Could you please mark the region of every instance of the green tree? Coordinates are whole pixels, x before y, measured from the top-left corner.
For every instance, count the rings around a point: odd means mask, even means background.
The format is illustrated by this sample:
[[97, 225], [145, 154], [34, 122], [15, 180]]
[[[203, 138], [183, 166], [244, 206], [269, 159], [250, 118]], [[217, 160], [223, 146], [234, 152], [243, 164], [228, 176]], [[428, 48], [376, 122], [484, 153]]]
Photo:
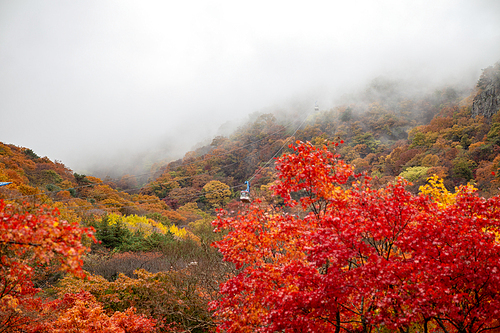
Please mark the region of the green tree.
[[349, 107], [341, 114], [340, 118], [342, 122], [347, 122], [353, 119], [353, 113], [351, 108]]
[[110, 224], [109, 217], [108, 215], [104, 215], [101, 220], [96, 226], [96, 238], [100, 241], [102, 245], [108, 248], [118, 248], [128, 241], [133, 236], [132, 234], [123, 223], [121, 220], [113, 224]]
[[429, 169], [429, 167], [421, 166], [414, 166], [416, 167], [411, 167], [406, 169], [405, 171], [401, 172], [399, 176], [404, 178], [412, 182], [417, 182], [415, 181], [423, 180], [426, 176]]
[[487, 139], [488, 141], [494, 143], [492, 144], [500, 145], [500, 123], [496, 122], [492, 124], [490, 130], [487, 135]]
[[462, 154], [453, 161], [453, 174], [458, 177], [462, 178], [468, 181], [474, 178], [474, 169], [476, 169], [477, 165], [473, 160], [469, 159], [467, 155], [463, 154]]

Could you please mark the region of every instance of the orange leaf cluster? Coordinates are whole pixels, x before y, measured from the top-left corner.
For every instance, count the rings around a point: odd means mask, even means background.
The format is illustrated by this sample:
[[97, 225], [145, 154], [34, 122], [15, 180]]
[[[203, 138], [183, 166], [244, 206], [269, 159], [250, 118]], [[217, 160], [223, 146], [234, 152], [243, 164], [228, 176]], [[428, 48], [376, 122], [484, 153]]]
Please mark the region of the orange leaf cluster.
[[41, 323], [33, 325], [27, 332], [34, 333], [48, 332], [57, 333], [148, 333], [153, 332], [155, 328], [156, 320], [137, 314], [135, 308], [131, 307], [122, 312], [116, 311], [110, 317], [106, 314], [102, 306], [90, 293], [84, 291], [76, 294], [67, 294], [58, 302], [58, 306], [56, 310], [57, 314], [53, 320], [47, 320]]

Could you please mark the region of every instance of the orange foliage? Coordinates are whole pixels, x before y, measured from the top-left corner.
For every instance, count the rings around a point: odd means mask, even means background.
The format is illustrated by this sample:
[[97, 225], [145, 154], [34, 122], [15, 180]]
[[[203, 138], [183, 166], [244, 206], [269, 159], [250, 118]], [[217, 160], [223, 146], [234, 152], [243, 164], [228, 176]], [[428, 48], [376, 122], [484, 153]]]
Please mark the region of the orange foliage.
[[135, 308], [131, 307], [122, 312], [116, 311], [110, 317], [105, 313], [102, 304], [98, 303], [93, 295], [87, 292], [81, 292], [76, 294], [66, 294], [58, 303], [56, 314], [52, 313], [54, 319], [45, 321], [41, 323], [34, 323], [31, 327], [27, 327], [27, 332], [34, 333], [48, 332], [57, 333], [147, 333], [155, 331], [156, 320], [137, 314]]

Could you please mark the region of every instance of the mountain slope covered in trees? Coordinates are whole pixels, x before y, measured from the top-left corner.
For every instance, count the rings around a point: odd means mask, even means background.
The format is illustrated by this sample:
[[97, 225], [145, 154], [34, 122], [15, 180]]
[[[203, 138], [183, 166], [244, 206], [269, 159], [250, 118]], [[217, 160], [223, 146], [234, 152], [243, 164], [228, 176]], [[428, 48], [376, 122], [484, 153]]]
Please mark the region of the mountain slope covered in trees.
[[[17, 325], [26, 331], [61, 329], [71, 320], [64, 313], [91, 311], [94, 315], [91, 321], [130, 331], [134, 323], [124, 319], [126, 313], [138, 325], [134, 332], [167, 331], [211, 332], [223, 321], [226, 326], [238, 321], [230, 314], [234, 309], [227, 290], [220, 294], [219, 286], [242, 273], [237, 260], [246, 260], [258, 244], [248, 233], [244, 238], [230, 225], [244, 222], [242, 232], [271, 212], [279, 228], [291, 228], [297, 224], [281, 224], [285, 220], [304, 217], [313, 212], [321, 222], [320, 211], [343, 200], [352, 200], [357, 190], [342, 188], [351, 181], [369, 180], [369, 190], [359, 190], [360, 198], [371, 191], [398, 191], [411, 201], [427, 196], [426, 203], [411, 203], [421, 211], [433, 206], [432, 214], [439, 214], [444, 209], [453, 210], [460, 197], [472, 200], [473, 187], [493, 205], [499, 192], [500, 134], [499, 96], [500, 62], [484, 71], [476, 87], [462, 88], [447, 87], [428, 93], [410, 91], [398, 82], [380, 79], [374, 81], [362, 91], [344, 98], [339, 105], [328, 110], [257, 114], [228, 137], [216, 136], [210, 144], [187, 153], [182, 159], [155, 164], [148, 175], [124, 175], [120, 179], [100, 178], [75, 173], [59, 161], [39, 156], [29, 148], [0, 143], [0, 182], [12, 182], [0, 187], [1, 213], [3, 217], [1, 245], [3, 288], [8, 291], [0, 295], [0, 328], [8, 330]], [[323, 150], [345, 167], [346, 177], [338, 188], [328, 181], [332, 175], [315, 173], [317, 186], [305, 190], [297, 187], [286, 193], [276, 188], [276, 183], [293, 189], [292, 177], [284, 183], [274, 165], [278, 159], [282, 175], [299, 146]], [[406, 302], [401, 317], [394, 319], [391, 325], [410, 333], [421, 328], [452, 331], [469, 320], [458, 315], [452, 318], [459, 324], [439, 324], [448, 314], [433, 315], [431, 302], [417, 309], [429, 318], [406, 325], [396, 320], [412, 317]], [[493, 248], [496, 217], [490, 217], [482, 230], [469, 226]], [[256, 206], [246, 206], [239, 202], [239, 191], [245, 188], [245, 181], [250, 181], [252, 197]], [[325, 163], [309, 154], [298, 164], [311, 172]], [[41, 246], [44, 234], [54, 238], [47, 247], [46, 255], [26, 256]], [[14, 278], [23, 272], [27, 281], [21, 295], [16, 293]], [[227, 211], [218, 220], [219, 233], [212, 233], [216, 208]], [[279, 249], [290, 254], [292, 260], [303, 257], [305, 252]], [[257, 316], [248, 319], [248, 328], [261, 325]], [[232, 242], [246, 254], [230, 255]], [[78, 327], [90, 327], [89, 317], [79, 319]], [[67, 263], [63, 257], [75, 252], [79, 258]], [[221, 253], [211, 245], [215, 241], [228, 260], [223, 262]], [[307, 235], [324, 235], [322, 230], [311, 229]], [[285, 329], [286, 324], [275, 320], [271, 326]], [[418, 269], [411, 265], [412, 279], [418, 279]], [[254, 303], [256, 315], [266, 299]], [[477, 325], [473, 323], [463, 332], [476, 332]], [[494, 299], [496, 284], [485, 299]], [[334, 323], [337, 308], [327, 313]], [[337, 328], [317, 323], [313, 319], [310, 326]], [[395, 260], [406, 260], [405, 253], [397, 253]], [[344, 329], [355, 331], [362, 326], [348, 325]], [[281, 236], [293, 243], [294, 233]], [[388, 319], [372, 309], [377, 320]], [[84, 255], [81, 244], [90, 247], [90, 252]], [[288, 303], [276, 311], [291, 311]], [[141, 185], [137, 180], [146, 176], [150, 179]], [[426, 260], [440, 260], [418, 252]], [[268, 274], [260, 268], [250, 274]], [[255, 220], [247, 220], [246, 213], [254, 214]], [[320, 197], [319, 206], [308, 206]], [[399, 175], [412, 183], [397, 181]], [[408, 244], [408, 253], [418, 253]], [[291, 159], [285, 166], [281, 156]], [[13, 236], [30, 235], [29, 240]], [[478, 302], [482, 312], [486, 303]], [[301, 178], [305, 171], [292, 175]], [[61, 235], [71, 234], [71, 241]], [[375, 320], [371, 327], [382, 325]], [[39, 218], [41, 230], [35, 226]]]
[[499, 118], [493, 112], [473, 113], [473, 108], [483, 96], [485, 87], [482, 81], [495, 82], [500, 77], [497, 64], [485, 71], [474, 89], [458, 89], [450, 87], [414, 97], [399, 88], [397, 82], [375, 80], [366, 90], [344, 105], [315, 113], [310, 111], [288, 118], [272, 114], [262, 114], [237, 130], [230, 137], [215, 137], [211, 144], [186, 154], [184, 158], [167, 164], [158, 169], [155, 178], [143, 192], [161, 197], [173, 207], [188, 200], [196, 200], [201, 205], [205, 204], [202, 188], [209, 180], [221, 181], [236, 190], [241, 188], [246, 180], [252, 180], [252, 189], [258, 192], [275, 180], [273, 158], [287, 151], [287, 145], [297, 140], [309, 141], [318, 146], [329, 140], [342, 140], [346, 143], [337, 149], [346, 161], [353, 164], [358, 172], [367, 172], [375, 178], [375, 184], [381, 186], [401, 175], [414, 183], [414, 189], [425, 183], [426, 179], [433, 174], [439, 175], [449, 189], [473, 181], [485, 196], [496, 194], [499, 145], [497, 129]]

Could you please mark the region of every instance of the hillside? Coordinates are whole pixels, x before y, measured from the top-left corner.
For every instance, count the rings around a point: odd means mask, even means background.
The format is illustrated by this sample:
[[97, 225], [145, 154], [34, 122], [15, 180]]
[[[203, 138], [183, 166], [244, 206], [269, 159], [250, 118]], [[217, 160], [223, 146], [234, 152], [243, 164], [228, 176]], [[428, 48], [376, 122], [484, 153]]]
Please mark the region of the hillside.
[[40, 157], [30, 149], [0, 143], [0, 180], [13, 183], [2, 188], [1, 198], [20, 202], [24, 201], [39, 204], [45, 204], [59, 208], [63, 213], [68, 212], [74, 213], [81, 219], [86, 219], [93, 214], [100, 215], [107, 213], [138, 214], [143, 215], [158, 213], [175, 221], [182, 221], [182, 217], [169, 210], [167, 206], [157, 198], [138, 194], [130, 194], [124, 191], [122, 187], [128, 188], [137, 184], [133, 177], [126, 177], [120, 181], [104, 181], [95, 177], [75, 174], [60, 161], [53, 162], [47, 157]]
[[[486, 74], [484, 73], [477, 86], [469, 89], [458, 89], [449, 87], [416, 97], [412, 97], [399, 90], [396, 82], [375, 81], [352, 102], [327, 110], [300, 115], [293, 120], [271, 114], [262, 114], [236, 131], [231, 136], [214, 138], [211, 144], [186, 154], [183, 159], [168, 163], [158, 168], [155, 177], [142, 192], [162, 198], [172, 207], [194, 200], [203, 208], [206, 204], [202, 188], [208, 181], [216, 180], [228, 185], [235, 192], [243, 187], [246, 180], [251, 180], [254, 195], [267, 195], [259, 192], [275, 180], [274, 163], [273, 158], [289, 150], [287, 146], [297, 140], [309, 141], [318, 146], [328, 141], [344, 140], [337, 150], [346, 161], [353, 164], [358, 172], [366, 172], [375, 178], [374, 183], [380, 187], [392, 181], [398, 176], [403, 176], [415, 184], [411, 187], [415, 192], [433, 173], [444, 179], [444, 183], [448, 189], [470, 182], [475, 184], [486, 197], [496, 194], [498, 180], [495, 174], [498, 167], [500, 147], [497, 138], [498, 116], [490, 111], [486, 114], [473, 114], [473, 105], [477, 105], [484, 93], [481, 85]], [[499, 76], [491, 67], [484, 72]]]
[[[375, 80], [362, 91], [345, 98], [345, 103], [329, 110], [308, 110], [302, 114], [281, 112], [274, 114], [254, 114], [250, 120], [228, 137], [215, 137], [210, 144], [187, 153], [181, 160], [155, 164], [149, 174], [125, 175], [119, 179], [101, 179], [74, 173], [60, 161], [53, 162], [47, 157], [40, 157], [30, 149], [0, 143], [0, 180], [14, 183], [0, 189], [0, 198], [11, 200], [48, 204], [59, 208], [64, 215], [74, 214], [79, 221], [91, 220], [108, 213], [145, 216], [157, 214], [171, 223], [186, 225], [197, 218], [179, 208], [194, 202], [197, 208], [207, 212], [237, 199], [239, 190], [243, 189], [245, 180], [251, 181], [252, 195], [270, 198], [268, 187], [275, 179], [274, 158], [288, 151], [288, 145], [298, 140], [311, 142], [319, 147], [328, 141], [344, 141], [337, 149], [345, 161], [355, 166], [357, 172], [365, 172], [374, 178], [374, 185], [382, 186], [401, 175], [415, 184], [410, 188], [416, 191], [433, 173], [442, 178], [446, 187], [451, 190], [457, 186], [471, 182], [487, 197], [497, 193], [500, 144], [498, 137], [499, 116], [493, 110], [498, 107], [500, 71], [498, 63], [484, 71], [476, 86], [465, 89], [446, 87], [427, 94], [412, 92], [397, 82], [380, 79]], [[210, 200], [210, 193], [220, 187], [230, 191], [221, 198]], [[141, 187], [137, 180], [149, 176], [149, 181]]]
[[[317, 262], [305, 260], [310, 249], [329, 240], [328, 228], [317, 228], [307, 218], [329, 223], [334, 220], [322, 220], [325, 214], [346, 219], [345, 231], [360, 239], [359, 249], [380, 244], [373, 238], [365, 238], [364, 231], [351, 227], [365, 218], [363, 214], [375, 214], [366, 220], [378, 221], [375, 212], [384, 210], [387, 201], [399, 209], [413, 209], [404, 225], [415, 229], [402, 241], [421, 244], [429, 234], [420, 234], [412, 218], [424, 228], [437, 228], [435, 235], [458, 239], [457, 234], [476, 235], [464, 243], [484, 237], [485, 242], [476, 244], [478, 248], [486, 244], [496, 247], [497, 211], [481, 211], [481, 219], [468, 218], [462, 229], [460, 212], [468, 205], [459, 203], [463, 198], [479, 203], [475, 207], [487, 207], [477, 201], [491, 198], [491, 207], [495, 207], [500, 183], [500, 114], [498, 112], [500, 63], [485, 69], [475, 88], [446, 87], [431, 93], [412, 93], [397, 82], [375, 79], [365, 90], [345, 98], [344, 103], [328, 110], [310, 110], [302, 114], [254, 114], [251, 120], [227, 137], [215, 137], [210, 144], [185, 154], [184, 158], [154, 165], [149, 175], [124, 175], [119, 179], [104, 179], [75, 173], [61, 162], [38, 156], [32, 149], [0, 143], [0, 182], [12, 182], [0, 188], [2, 226], [7, 231], [0, 234], [2, 261], [15, 267], [19, 262], [25, 266], [27, 300], [18, 295], [20, 304], [31, 304], [36, 294], [49, 312], [54, 309], [62, 321], [68, 308], [92, 308], [102, 315], [95, 322], [112, 320], [114, 314], [133, 314], [134, 322], [144, 323], [144, 329], [136, 332], [151, 332], [153, 326], [159, 331], [211, 332], [221, 323], [214, 319], [214, 304], [229, 311], [215, 316], [227, 323], [237, 322], [235, 332], [243, 315], [233, 315], [234, 304], [223, 297], [241, 287], [242, 293], [258, 294], [234, 278], [249, 267], [253, 267], [245, 278], [257, 272], [256, 286], [266, 279], [266, 271], [275, 259], [279, 272], [289, 277], [276, 287], [273, 274], [268, 281], [270, 294], [288, 283], [311, 283], [307, 288], [315, 288], [317, 281], [295, 281], [298, 258], [316, 266]], [[407, 257], [397, 251], [391, 254], [391, 244], [385, 258], [395, 260], [395, 267], [405, 263], [408, 271], [416, 272], [414, 283], [422, 283], [418, 269], [425, 271], [428, 267], [408, 265]], [[75, 252], [55, 244], [66, 244], [71, 235], [84, 262], [65, 263]], [[250, 182], [254, 203], [248, 206], [238, 201], [246, 180]], [[24, 275], [5, 263], [0, 272], [6, 276], [5, 285]], [[448, 226], [447, 223], [425, 224], [450, 214], [461, 231], [440, 229]], [[328, 257], [321, 267], [303, 273], [321, 279], [330, 266]], [[259, 308], [261, 302], [268, 302], [270, 308], [279, 302], [265, 298], [252, 301], [255, 315], [268, 310]], [[14, 303], [0, 295], [0, 305], [9, 310], [4, 313], [20, 313]], [[48, 246], [50, 255], [42, 253], [34, 261], [25, 261], [31, 252], [38, 255], [38, 246]], [[421, 255], [430, 262], [436, 258], [420, 253], [408, 242], [407, 253]], [[334, 165], [339, 168], [334, 176], [317, 176]], [[38, 216], [40, 204], [58, 210]], [[383, 303], [378, 297], [379, 284], [371, 289], [378, 300], [374, 309]], [[310, 177], [304, 170], [309, 170], [316, 185], [297, 179]], [[371, 180], [369, 187], [347, 185], [357, 179], [359, 184]], [[297, 244], [304, 248], [299, 253], [295, 247], [297, 238], [310, 243]], [[39, 238], [23, 240], [29, 229]], [[492, 223], [479, 228], [473, 222], [487, 220]], [[137, 177], [150, 177], [146, 184], [138, 185]], [[62, 275], [60, 261], [72, 268]], [[257, 325], [259, 314], [243, 325]], [[391, 225], [392, 213], [385, 215], [384, 225]], [[379, 229], [374, 225], [365, 231], [375, 235]], [[434, 174], [444, 181], [427, 181]], [[285, 263], [293, 274], [280, 271]], [[85, 255], [81, 242], [92, 249]], [[236, 283], [220, 292], [220, 285]], [[7, 323], [0, 312], [0, 328]], [[472, 186], [478, 189], [479, 196], [472, 196]], [[457, 252], [457, 259], [470, 255]], [[34, 308], [24, 308], [31, 317]], [[212, 220], [220, 232], [214, 234]], [[360, 255], [359, 261], [374, 257]], [[320, 240], [309, 239], [316, 232]], [[273, 256], [263, 258], [261, 250]], [[339, 211], [326, 209], [335, 204]], [[83, 268], [89, 277], [82, 280]], [[405, 332], [415, 332], [414, 328], [406, 327]], [[216, 217], [216, 209], [226, 208]], [[339, 266], [339, 272], [346, 272], [345, 266]], [[458, 245], [449, 251], [466, 248]], [[368, 204], [374, 210], [364, 212]], [[404, 192], [400, 201], [393, 199]], [[37, 225], [44, 225], [41, 235]], [[397, 179], [399, 175], [412, 183]], [[374, 317], [383, 314], [374, 310]]]

